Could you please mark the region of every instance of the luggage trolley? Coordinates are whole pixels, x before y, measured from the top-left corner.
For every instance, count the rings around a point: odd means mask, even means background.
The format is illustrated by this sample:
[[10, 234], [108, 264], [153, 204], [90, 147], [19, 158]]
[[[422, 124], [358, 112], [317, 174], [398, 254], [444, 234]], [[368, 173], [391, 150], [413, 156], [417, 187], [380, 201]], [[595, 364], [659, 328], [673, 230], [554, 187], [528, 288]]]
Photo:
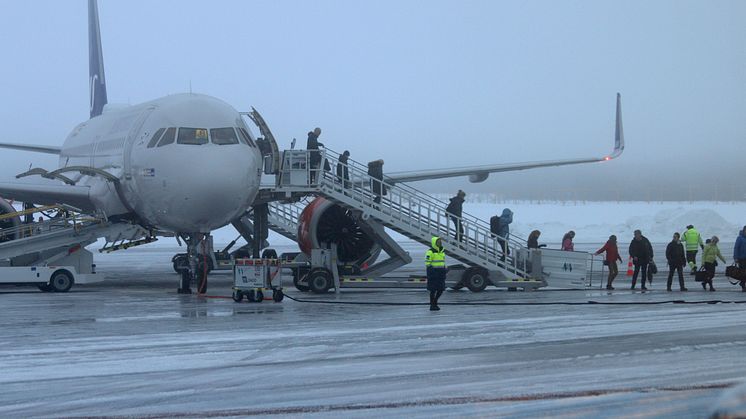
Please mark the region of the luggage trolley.
[[280, 259], [254, 259], [243, 258], [235, 260], [234, 273], [233, 300], [240, 303], [245, 295], [249, 302], [261, 302], [266, 299], [281, 302], [284, 297], [281, 281], [282, 276], [281, 272], [282, 266]]

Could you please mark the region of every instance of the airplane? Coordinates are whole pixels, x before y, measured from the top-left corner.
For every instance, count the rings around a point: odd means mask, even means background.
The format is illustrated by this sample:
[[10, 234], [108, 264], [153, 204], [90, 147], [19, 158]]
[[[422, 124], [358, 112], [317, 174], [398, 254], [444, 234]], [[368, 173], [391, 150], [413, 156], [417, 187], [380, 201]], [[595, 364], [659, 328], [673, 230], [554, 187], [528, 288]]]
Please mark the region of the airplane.
[[[90, 214], [104, 214], [109, 221], [137, 224], [159, 235], [175, 236], [186, 241], [190, 267], [180, 282], [179, 292], [188, 293], [197, 269], [196, 257], [212, 231], [235, 221], [245, 214], [257, 197], [263, 173], [263, 157], [254, 135], [245, 123], [241, 113], [220, 99], [206, 95], [189, 93], [170, 95], [132, 106], [116, 107], [108, 105], [97, 0], [88, 0], [90, 110], [89, 119], [75, 126], [61, 146], [0, 143], [0, 148], [59, 155], [59, 167], [51, 172], [37, 167], [22, 176], [37, 175], [53, 180], [45, 183], [0, 182], [0, 203], [7, 204], [2, 198], [41, 205], [65, 204]], [[466, 176], [473, 182], [483, 182], [490, 173], [612, 160], [621, 155], [625, 147], [621, 127], [621, 98], [617, 95], [616, 135], [613, 153], [603, 157], [400, 172], [388, 174], [387, 180], [393, 183]]]

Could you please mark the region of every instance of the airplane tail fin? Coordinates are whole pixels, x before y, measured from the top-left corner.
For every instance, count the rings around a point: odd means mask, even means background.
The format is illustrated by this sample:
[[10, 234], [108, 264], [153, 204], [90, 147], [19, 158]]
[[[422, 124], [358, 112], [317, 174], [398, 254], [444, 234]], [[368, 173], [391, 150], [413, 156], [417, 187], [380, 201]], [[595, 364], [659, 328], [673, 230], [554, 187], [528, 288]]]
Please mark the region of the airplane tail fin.
[[621, 155], [624, 149], [625, 144], [624, 141], [623, 128], [622, 121], [621, 98], [620, 93], [617, 93], [616, 110], [615, 138], [615, 144], [613, 152], [609, 157], [611, 158], [615, 158]]
[[102, 113], [104, 105], [108, 104], [104, 71], [104, 66], [99, 23], [97, 0], [88, 0], [88, 21], [89, 43], [89, 72], [90, 94], [90, 118], [96, 117]]

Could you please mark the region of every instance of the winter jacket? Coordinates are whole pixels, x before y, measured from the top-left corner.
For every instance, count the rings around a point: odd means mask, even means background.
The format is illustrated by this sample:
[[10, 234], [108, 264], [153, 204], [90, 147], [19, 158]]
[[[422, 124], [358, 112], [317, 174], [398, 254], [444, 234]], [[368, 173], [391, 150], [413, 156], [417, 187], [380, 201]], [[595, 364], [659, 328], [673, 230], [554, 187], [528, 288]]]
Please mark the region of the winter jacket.
[[703, 242], [700, 233], [696, 229], [692, 228], [691, 229], [687, 229], [684, 233], [682, 237], [682, 241], [686, 242], [686, 251], [697, 251], [699, 247], [703, 247]]
[[746, 260], [746, 236], [742, 230], [735, 242], [734, 251], [734, 260]]
[[431, 237], [431, 247], [426, 253], [425, 258], [425, 262], [427, 274], [427, 289], [431, 291], [445, 290], [445, 281], [447, 270], [446, 266], [444, 248], [436, 245], [438, 237]]
[[629, 255], [636, 259], [635, 264], [648, 264], [653, 258], [653, 252], [652, 245], [646, 237], [642, 236], [640, 240], [632, 240], [629, 246]]
[[462, 197], [458, 195], [450, 199], [450, 202], [445, 211], [450, 214], [458, 217], [462, 217], [463, 208], [463, 204], [466, 200]]
[[509, 226], [511, 222], [512, 224], [513, 218], [513, 213], [510, 209], [506, 208], [503, 211], [501, 216], [499, 217], [500, 219], [499, 229], [497, 234], [501, 237], [509, 237], [509, 233], [510, 231]]
[[686, 265], [685, 251], [684, 250], [683, 243], [675, 241], [671, 241], [667, 246], [666, 251], [666, 258], [669, 265], [674, 267]]
[[605, 259], [607, 262], [612, 263], [616, 262], [618, 259], [621, 263], [622, 260], [619, 254], [618, 249], [617, 243], [610, 240], [608, 240], [602, 248], [598, 250], [595, 254], [598, 255], [606, 251]]
[[343, 154], [339, 157], [336, 170], [337, 178], [345, 180], [349, 180], [348, 156]]
[[726, 261], [722, 255], [720, 250], [716, 244], [710, 243], [705, 245], [703, 255], [703, 263], [715, 263], [718, 257], [724, 264]]
[[527, 241], [527, 248], [530, 249], [537, 249], [539, 248], [538, 239], [539, 238], [533, 237], [529, 237]]

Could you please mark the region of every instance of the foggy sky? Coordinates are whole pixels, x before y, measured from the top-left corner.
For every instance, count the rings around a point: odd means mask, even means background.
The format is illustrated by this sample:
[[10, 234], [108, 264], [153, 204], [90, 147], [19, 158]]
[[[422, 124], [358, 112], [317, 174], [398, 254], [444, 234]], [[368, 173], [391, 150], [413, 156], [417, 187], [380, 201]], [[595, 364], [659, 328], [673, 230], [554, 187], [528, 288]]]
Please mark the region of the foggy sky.
[[[304, 145], [307, 131], [318, 125], [324, 130], [320, 140], [335, 151], [350, 150], [353, 158], [362, 162], [383, 157], [387, 171], [566, 158], [603, 156], [612, 150], [615, 92], [622, 93], [627, 150], [620, 159], [609, 163], [492, 175], [484, 184], [469, 184], [466, 179], [420, 182], [415, 186], [440, 193], [456, 189], [548, 195], [566, 189], [608, 195], [660, 194], [680, 189], [673, 198], [687, 199], [688, 184], [708, 193], [715, 183], [732, 195], [744, 195], [743, 151], [746, 127], [746, 2], [740, 1], [218, 1], [101, 1], [99, 7], [109, 103], [136, 103], [191, 90], [221, 98], [239, 110], [259, 109], [284, 148], [294, 136]], [[0, 2], [0, 43], [1, 141], [59, 145], [76, 124], [88, 118], [87, 14], [85, 1], [7, 1]], [[0, 178], [6, 180], [31, 165], [51, 169], [58, 165], [54, 156], [4, 150], [0, 152]]]

